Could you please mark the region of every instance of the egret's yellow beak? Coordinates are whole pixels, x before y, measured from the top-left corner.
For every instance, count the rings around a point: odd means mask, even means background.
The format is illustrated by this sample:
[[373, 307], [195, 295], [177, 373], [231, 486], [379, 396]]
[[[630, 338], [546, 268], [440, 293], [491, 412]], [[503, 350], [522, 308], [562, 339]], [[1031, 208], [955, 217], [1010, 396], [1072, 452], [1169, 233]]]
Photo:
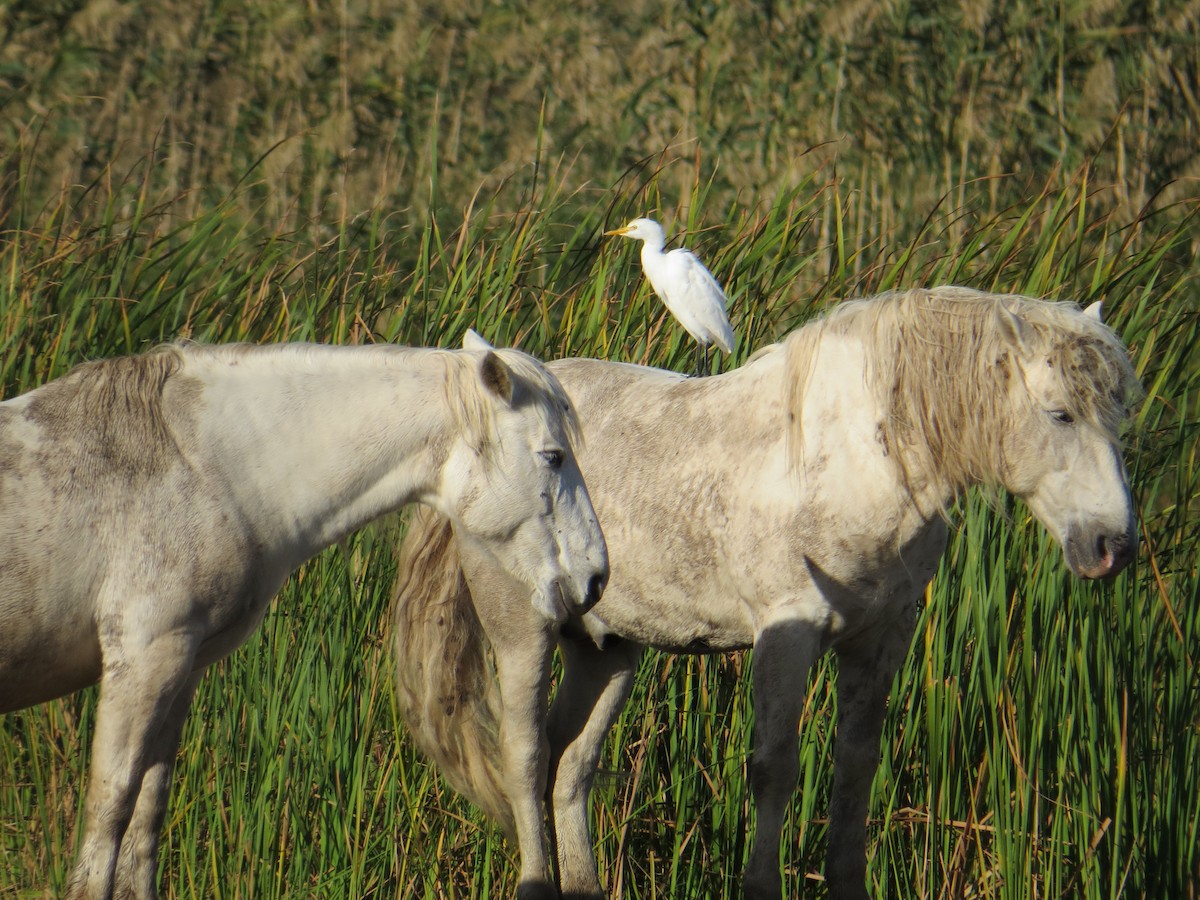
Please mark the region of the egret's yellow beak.
[[626, 226], [621, 228], [609, 231], [604, 232], [604, 236], [620, 236], [624, 235], [629, 231], [628, 226]]

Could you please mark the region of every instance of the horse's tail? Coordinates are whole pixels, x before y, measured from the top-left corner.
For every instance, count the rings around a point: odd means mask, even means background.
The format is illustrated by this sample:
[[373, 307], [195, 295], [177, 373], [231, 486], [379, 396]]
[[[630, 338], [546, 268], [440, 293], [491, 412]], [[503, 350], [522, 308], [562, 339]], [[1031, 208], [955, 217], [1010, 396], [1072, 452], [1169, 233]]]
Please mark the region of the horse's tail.
[[416, 745], [434, 762], [445, 779], [513, 837], [516, 833], [512, 810], [502, 782], [499, 728], [501, 705], [498, 682], [489, 658], [486, 636], [476, 615], [471, 594], [461, 569], [457, 546], [449, 520], [423, 506], [413, 517], [400, 549], [392, 618], [393, 622], [398, 707]]

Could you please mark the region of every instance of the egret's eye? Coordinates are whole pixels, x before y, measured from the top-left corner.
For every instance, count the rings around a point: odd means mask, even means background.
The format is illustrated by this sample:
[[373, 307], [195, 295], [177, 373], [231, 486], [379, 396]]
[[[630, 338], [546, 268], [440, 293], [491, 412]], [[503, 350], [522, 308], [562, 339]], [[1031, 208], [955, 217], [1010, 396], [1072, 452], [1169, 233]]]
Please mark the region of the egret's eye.
[[563, 450], [549, 450], [541, 451], [539, 455], [550, 469], [558, 470], [562, 467], [564, 460]]
[[1059, 409], [1061, 410], [1054, 410], [1049, 413], [1051, 417], [1059, 424], [1068, 425], [1074, 424], [1075, 420], [1073, 415], [1068, 411]]

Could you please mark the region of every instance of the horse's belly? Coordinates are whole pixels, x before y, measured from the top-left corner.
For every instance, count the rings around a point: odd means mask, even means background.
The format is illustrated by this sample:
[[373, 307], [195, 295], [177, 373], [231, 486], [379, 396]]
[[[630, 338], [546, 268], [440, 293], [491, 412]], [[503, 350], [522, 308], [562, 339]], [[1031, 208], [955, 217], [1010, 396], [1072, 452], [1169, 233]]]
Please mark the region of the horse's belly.
[[614, 566], [612, 579], [602, 599], [587, 617], [594, 620], [587, 627], [596, 636], [606, 633], [619, 636], [665, 651], [683, 653], [723, 652], [746, 648], [753, 644], [755, 634], [753, 624], [744, 605], [725, 593], [714, 596], [706, 590], [679, 591], [678, 586], [649, 579], [621, 578], [622, 570]]
[[57, 617], [52, 621], [30, 614], [21, 615], [0, 597], [0, 712], [15, 710], [57, 698], [94, 684], [100, 679], [101, 661], [99, 646], [94, 630], [70, 616]]

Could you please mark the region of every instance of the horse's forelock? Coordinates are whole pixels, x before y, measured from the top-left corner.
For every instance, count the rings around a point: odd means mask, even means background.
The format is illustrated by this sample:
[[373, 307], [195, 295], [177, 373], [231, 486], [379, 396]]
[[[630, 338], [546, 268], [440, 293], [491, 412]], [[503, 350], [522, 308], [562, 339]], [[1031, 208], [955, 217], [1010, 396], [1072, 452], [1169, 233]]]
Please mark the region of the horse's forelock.
[[[506, 365], [513, 379], [513, 403], [517, 408], [531, 411], [551, 432], [564, 435], [575, 449], [581, 446], [582, 432], [574, 407], [561, 385], [540, 363], [522, 352], [509, 349], [493, 350]], [[496, 399], [478, 377], [476, 355], [454, 353], [457, 363], [449, 366], [447, 384], [451, 408], [456, 410], [461, 431], [478, 452], [486, 454], [496, 443]]]
[[519, 407], [531, 406], [551, 432], [564, 435], [575, 450], [582, 446], [583, 434], [574, 405], [559, 381], [545, 369], [543, 365], [531, 356], [515, 350], [496, 351], [517, 377], [517, 390], [513, 398]]
[[1082, 320], [1080, 331], [1046, 338], [1050, 343], [1049, 358], [1063, 387], [1066, 409], [1076, 420], [1085, 422], [1117, 441], [1132, 409], [1141, 399], [1142, 389], [1132, 364], [1121, 342], [1108, 328], [1093, 320]]

